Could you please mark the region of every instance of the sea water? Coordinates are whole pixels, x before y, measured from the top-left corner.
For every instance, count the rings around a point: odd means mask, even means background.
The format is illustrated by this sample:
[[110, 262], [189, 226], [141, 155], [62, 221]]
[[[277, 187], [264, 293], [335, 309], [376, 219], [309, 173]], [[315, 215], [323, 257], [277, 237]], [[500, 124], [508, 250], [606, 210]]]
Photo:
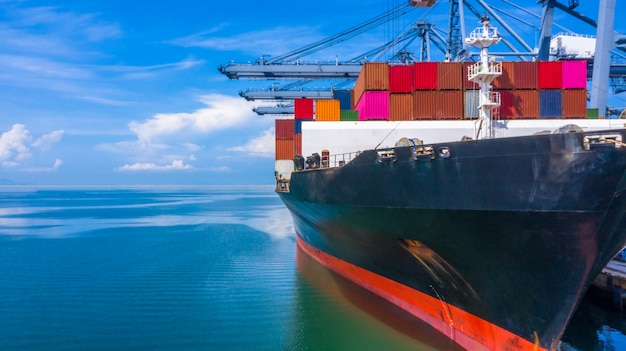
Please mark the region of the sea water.
[[[18, 188], [0, 188], [0, 350], [460, 350], [445, 337], [404, 312], [325, 269], [297, 250], [291, 218], [271, 187], [251, 188], [54, 189]], [[625, 324], [620, 313], [584, 300], [563, 338], [562, 349], [585, 351], [626, 349]]]

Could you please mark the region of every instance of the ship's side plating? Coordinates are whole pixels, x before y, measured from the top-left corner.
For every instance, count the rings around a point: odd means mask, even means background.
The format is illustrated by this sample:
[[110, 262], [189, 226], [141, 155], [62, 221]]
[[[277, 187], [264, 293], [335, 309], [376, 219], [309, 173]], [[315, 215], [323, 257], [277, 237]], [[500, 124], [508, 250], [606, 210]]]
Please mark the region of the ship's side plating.
[[[626, 149], [619, 140], [626, 140], [626, 132], [621, 130], [602, 133], [569, 133], [434, 144], [429, 147], [399, 147], [394, 149], [365, 151], [343, 167], [313, 169], [293, 172], [286, 192], [278, 192], [292, 214], [300, 246], [320, 262], [423, 319], [467, 348], [499, 350], [510, 349], [555, 348], [566, 325], [587, 287], [602, 268], [623, 246], [625, 241]], [[604, 136], [617, 136], [616, 142], [605, 142]]]

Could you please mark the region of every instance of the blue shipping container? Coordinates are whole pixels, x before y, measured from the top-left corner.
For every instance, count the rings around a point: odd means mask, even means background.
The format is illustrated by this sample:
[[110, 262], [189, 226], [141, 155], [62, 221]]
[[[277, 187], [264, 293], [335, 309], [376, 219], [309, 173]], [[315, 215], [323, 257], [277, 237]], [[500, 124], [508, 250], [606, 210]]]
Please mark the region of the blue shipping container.
[[340, 110], [350, 110], [353, 108], [352, 105], [352, 97], [351, 99], [352, 94], [350, 90], [335, 90], [333, 93], [333, 99], [339, 100], [340, 102]]
[[302, 133], [302, 120], [297, 119], [295, 120], [294, 129], [294, 134], [298, 134]]
[[562, 115], [562, 90], [540, 90], [540, 118], [560, 118]]

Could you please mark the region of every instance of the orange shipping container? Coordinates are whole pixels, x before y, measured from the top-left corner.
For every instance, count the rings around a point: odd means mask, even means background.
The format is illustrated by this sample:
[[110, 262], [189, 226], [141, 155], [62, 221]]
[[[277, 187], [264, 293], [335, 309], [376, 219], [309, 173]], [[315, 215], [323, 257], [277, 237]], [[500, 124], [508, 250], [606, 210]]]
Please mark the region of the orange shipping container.
[[517, 90], [514, 92], [515, 102], [515, 118], [520, 119], [535, 119], [539, 117], [539, 94], [538, 90]]
[[415, 110], [413, 114], [415, 119], [435, 119], [437, 112], [437, 91], [426, 91], [416, 91], [413, 93], [414, 101], [413, 109]]
[[452, 90], [448, 91], [437, 91], [437, 119], [462, 119], [464, 113], [463, 96], [463, 92], [460, 90]]
[[413, 116], [414, 110], [413, 108], [414, 102], [413, 94], [401, 93], [391, 93], [390, 96], [390, 111], [389, 120], [396, 121], [413, 120]]
[[499, 77], [494, 80], [493, 85], [494, 89], [501, 89], [510, 90], [515, 89], [515, 62], [502, 62], [502, 73]]
[[302, 134], [300, 133], [294, 135], [294, 155], [302, 155]]
[[461, 90], [463, 86], [463, 63], [457, 62], [439, 62], [437, 67], [438, 81], [438, 89], [443, 90]]
[[317, 100], [315, 104], [315, 108], [316, 112], [315, 119], [317, 121], [340, 121], [340, 100]]
[[587, 89], [567, 89], [563, 90], [562, 101], [562, 112], [564, 118], [586, 118], [587, 114]]
[[367, 62], [363, 65], [354, 87], [354, 102], [356, 106], [364, 91], [385, 91], [389, 89], [389, 66], [387, 62]]
[[294, 139], [284, 139], [282, 140], [276, 140], [275, 144], [276, 148], [275, 149], [276, 159], [293, 159], [295, 155]]

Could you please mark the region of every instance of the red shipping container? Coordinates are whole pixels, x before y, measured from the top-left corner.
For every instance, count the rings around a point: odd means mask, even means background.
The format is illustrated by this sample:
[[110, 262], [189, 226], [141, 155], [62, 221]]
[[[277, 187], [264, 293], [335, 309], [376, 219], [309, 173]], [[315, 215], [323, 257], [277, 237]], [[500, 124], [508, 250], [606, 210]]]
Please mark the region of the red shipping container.
[[390, 96], [390, 107], [389, 120], [396, 121], [409, 120], [413, 120], [413, 95], [409, 93], [391, 93]]
[[292, 139], [295, 133], [294, 122], [296, 122], [292, 119], [275, 119], [275, 133], [276, 139]]
[[509, 90], [499, 90], [501, 103], [498, 114], [499, 114], [500, 118], [505, 119], [513, 119], [516, 117], [515, 110], [515, 96], [513, 91]]
[[413, 65], [393, 65], [389, 67], [389, 91], [392, 93], [412, 93], [413, 89]]
[[587, 89], [587, 62], [580, 60], [574, 60], [572, 61], [562, 61], [562, 85], [563, 89]]
[[437, 82], [438, 78], [437, 63], [435, 62], [417, 62], [413, 64], [413, 73], [414, 79], [413, 83], [415, 90], [437, 90], [438, 86]]
[[294, 115], [296, 119], [313, 119], [314, 113], [314, 102], [312, 99], [304, 98], [294, 99]]
[[437, 71], [438, 77], [437, 88], [440, 90], [461, 90], [463, 86], [463, 64], [459, 62], [439, 62], [437, 65]]
[[469, 90], [478, 89], [479, 89], [479, 85], [469, 80], [468, 79], [468, 67], [476, 63], [474, 62], [463, 62], [463, 78], [462, 76], [463, 84], [463, 89]]
[[464, 111], [463, 96], [463, 92], [460, 90], [451, 90], [447, 91], [437, 91], [437, 119], [463, 119]]
[[414, 111], [413, 115], [415, 119], [435, 119], [437, 112], [437, 94], [440, 92], [434, 91], [416, 91], [413, 93], [414, 101], [413, 107]]
[[502, 66], [502, 74], [497, 78], [493, 81], [493, 85], [494, 89], [501, 89], [510, 90], [515, 89], [515, 62], [501, 62]]
[[562, 76], [562, 65], [561, 61], [540, 61], [538, 64], [538, 87], [540, 90], [545, 89], [561, 89], [563, 77]]
[[562, 96], [562, 112], [564, 118], [586, 118], [587, 114], [587, 89], [568, 89], [563, 91]]
[[358, 103], [355, 109], [358, 111], [360, 121], [369, 120], [389, 120], [389, 92], [385, 91], [365, 91]]
[[515, 118], [520, 119], [537, 119], [539, 116], [539, 94], [538, 90], [517, 90], [514, 92], [515, 100]]
[[536, 90], [538, 87], [538, 62], [515, 62], [514, 65], [515, 87], [516, 90], [525, 89], [529, 89]]

